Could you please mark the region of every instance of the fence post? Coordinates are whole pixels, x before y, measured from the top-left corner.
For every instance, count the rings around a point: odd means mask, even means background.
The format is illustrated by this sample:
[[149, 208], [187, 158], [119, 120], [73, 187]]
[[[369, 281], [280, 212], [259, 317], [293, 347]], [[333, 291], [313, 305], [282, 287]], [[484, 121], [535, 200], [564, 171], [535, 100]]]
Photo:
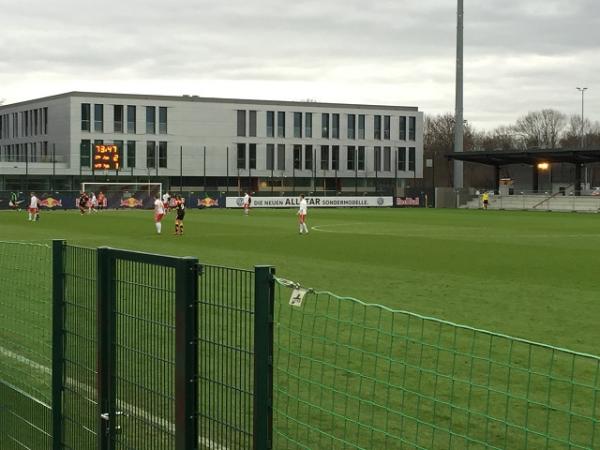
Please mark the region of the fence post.
[[254, 413], [253, 421], [254, 427], [253, 438], [254, 450], [267, 450], [272, 449], [273, 419], [272, 409], [273, 405], [273, 347], [274, 279], [275, 269], [270, 266], [255, 266], [254, 333], [254, 349], [255, 353], [254, 364]]
[[197, 450], [199, 438], [197, 416], [198, 386], [197, 380], [198, 366], [198, 349], [197, 345], [198, 331], [197, 299], [198, 293], [198, 259], [188, 257], [179, 259], [176, 266], [176, 300], [175, 321], [176, 325], [175, 382], [175, 450]]
[[115, 446], [116, 416], [116, 399], [112, 382], [114, 378], [116, 361], [114, 348], [116, 331], [115, 316], [115, 276], [116, 272], [115, 261], [111, 253], [111, 249], [107, 247], [100, 247], [97, 251], [97, 327], [98, 349], [97, 353], [98, 389], [98, 426], [99, 450], [113, 450]]
[[62, 424], [63, 414], [63, 404], [62, 400], [63, 388], [64, 334], [64, 316], [63, 312], [64, 292], [64, 252], [65, 240], [53, 240], [52, 247], [52, 363], [52, 426], [53, 450], [61, 450], [62, 446], [63, 428]]

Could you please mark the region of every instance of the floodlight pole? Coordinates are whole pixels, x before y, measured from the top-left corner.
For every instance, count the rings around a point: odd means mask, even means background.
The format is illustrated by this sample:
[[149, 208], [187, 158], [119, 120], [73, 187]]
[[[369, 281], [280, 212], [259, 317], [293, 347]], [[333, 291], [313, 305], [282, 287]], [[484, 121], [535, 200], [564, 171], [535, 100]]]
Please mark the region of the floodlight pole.
[[[454, 136], [454, 152], [459, 153], [463, 153], [463, 138], [464, 134], [463, 111], [463, 39], [464, 17], [464, 4], [463, 0], [457, 0], [457, 31], [456, 54], [456, 86], [455, 113]], [[454, 189], [461, 189], [463, 186], [463, 161], [454, 160]]]
[[[585, 87], [577, 87], [576, 89], [581, 92], [581, 140], [580, 145], [582, 151], [585, 145], [584, 122], [584, 97], [585, 91], [589, 88]], [[587, 182], [588, 184], [587, 175], [587, 166], [585, 169], [585, 178], [586, 190], [587, 188]], [[582, 186], [578, 185], [580, 186], [576, 186], [576, 190], [580, 190]]]
[[577, 87], [576, 89], [581, 92], [581, 145], [580, 143], [582, 151], [584, 148], [584, 97], [585, 91], [589, 88], [585, 87], [582, 87], [584, 88]]

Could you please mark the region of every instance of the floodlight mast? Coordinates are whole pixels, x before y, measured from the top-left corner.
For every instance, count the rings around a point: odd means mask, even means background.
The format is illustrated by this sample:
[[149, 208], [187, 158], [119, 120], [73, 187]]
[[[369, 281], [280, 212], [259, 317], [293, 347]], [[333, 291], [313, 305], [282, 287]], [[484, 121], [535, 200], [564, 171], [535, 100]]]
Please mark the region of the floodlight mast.
[[[457, 0], [457, 31], [456, 54], [456, 84], [455, 89], [456, 93], [455, 106], [454, 139], [454, 147], [453, 151], [459, 153], [463, 152], [463, 139], [464, 133], [463, 110], [463, 39], [464, 17], [464, 4], [463, 0]], [[463, 187], [463, 162], [455, 159], [454, 162], [454, 189], [460, 189]]]

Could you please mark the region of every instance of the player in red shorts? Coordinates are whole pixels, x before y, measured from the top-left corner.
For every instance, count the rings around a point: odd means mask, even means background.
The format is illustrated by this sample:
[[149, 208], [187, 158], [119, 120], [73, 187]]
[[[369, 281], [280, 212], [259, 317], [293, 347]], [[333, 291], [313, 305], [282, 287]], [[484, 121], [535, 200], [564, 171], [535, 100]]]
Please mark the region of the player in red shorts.
[[165, 212], [163, 203], [159, 197], [159, 195], [157, 195], [155, 199], [154, 206], [154, 217], [156, 229], [158, 234], [160, 234], [162, 226], [161, 222], [164, 216]]
[[34, 192], [31, 192], [31, 196], [29, 208], [28, 210], [29, 216], [28, 220], [31, 221], [35, 221], [39, 220], [39, 200], [36, 196]]
[[252, 200], [251, 197], [248, 192], [246, 192], [243, 198], [243, 204], [244, 214], [247, 215], [249, 214], [249, 210], [251, 205]]

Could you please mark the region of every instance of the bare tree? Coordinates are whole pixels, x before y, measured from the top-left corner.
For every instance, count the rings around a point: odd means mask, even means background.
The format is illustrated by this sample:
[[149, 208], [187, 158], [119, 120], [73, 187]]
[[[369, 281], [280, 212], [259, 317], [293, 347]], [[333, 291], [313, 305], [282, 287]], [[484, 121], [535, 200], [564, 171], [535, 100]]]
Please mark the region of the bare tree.
[[552, 149], [557, 148], [561, 134], [565, 127], [567, 122], [566, 115], [556, 110], [550, 109], [545, 109], [541, 111], [530, 112], [526, 115], [518, 119], [514, 127], [515, 133], [522, 138], [527, 147], [531, 147], [548, 148]]

